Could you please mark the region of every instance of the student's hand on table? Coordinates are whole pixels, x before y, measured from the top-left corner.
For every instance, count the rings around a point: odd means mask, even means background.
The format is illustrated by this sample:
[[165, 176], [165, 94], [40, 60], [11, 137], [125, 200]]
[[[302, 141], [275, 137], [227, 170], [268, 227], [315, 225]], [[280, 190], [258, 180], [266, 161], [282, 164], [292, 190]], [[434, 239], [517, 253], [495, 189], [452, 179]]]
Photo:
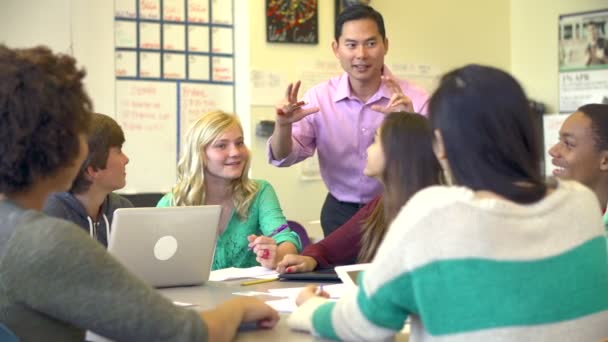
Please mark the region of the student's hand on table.
[[285, 98], [278, 103], [276, 107], [276, 124], [281, 125], [290, 124], [299, 121], [306, 116], [319, 111], [319, 107], [313, 107], [305, 109], [301, 107], [307, 104], [303, 101], [298, 101], [298, 94], [301, 83], [301, 80], [294, 83], [290, 83], [287, 89]]
[[413, 104], [411, 100], [408, 96], [404, 94], [401, 88], [395, 79], [391, 77], [387, 76], [382, 76], [382, 80], [386, 85], [392, 93], [391, 97], [388, 104], [386, 106], [376, 105], [370, 106], [373, 110], [387, 114], [394, 112], [414, 112]]
[[254, 297], [240, 297], [233, 299], [238, 301], [243, 310], [243, 315], [242, 322], [244, 323], [257, 322], [259, 328], [273, 328], [280, 319], [278, 312], [262, 301]]
[[319, 297], [330, 298], [330, 295], [326, 292], [320, 289], [320, 287], [315, 285], [310, 285], [306, 287], [299, 293], [299, 294], [296, 299], [296, 303], [299, 307], [303, 304], [308, 300], [314, 297]]
[[259, 299], [252, 297], [243, 297], [239, 296], [223, 303], [211, 310], [200, 312], [201, 317], [206, 323], [208, 331], [209, 341], [230, 341], [234, 340], [237, 330], [242, 323], [255, 323], [258, 328], [270, 328], [274, 327], [280, 318], [278, 313], [272, 308]]
[[295, 273], [308, 272], [313, 271], [316, 267], [318, 263], [314, 258], [307, 256], [292, 254], [286, 254], [283, 258], [277, 265], [277, 269], [276, 269], [278, 273]]
[[258, 236], [252, 234], [247, 237], [249, 242], [249, 246], [252, 250], [252, 251], [256, 256], [256, 261], [260, 263], [264, 267], [271, 269], [275, 269], [277, 262], [276, 258], [277, 254], [277, 246], [276, 242], [273, 238], [265, 236]]

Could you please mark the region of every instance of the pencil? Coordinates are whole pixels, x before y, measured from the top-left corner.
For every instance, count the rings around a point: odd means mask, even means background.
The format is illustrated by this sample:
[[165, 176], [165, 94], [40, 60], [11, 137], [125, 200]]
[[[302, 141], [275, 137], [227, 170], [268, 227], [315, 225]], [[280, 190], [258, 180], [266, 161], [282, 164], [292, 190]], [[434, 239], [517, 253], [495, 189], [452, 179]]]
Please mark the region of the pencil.
[[276, 281], [280, 278], [277, 277], [275, 278], [263, 279], [259, 279], [248, 281], [243, 282], [239, 285], [243, 286], [246, 286], [259, 284], [269, 282]]

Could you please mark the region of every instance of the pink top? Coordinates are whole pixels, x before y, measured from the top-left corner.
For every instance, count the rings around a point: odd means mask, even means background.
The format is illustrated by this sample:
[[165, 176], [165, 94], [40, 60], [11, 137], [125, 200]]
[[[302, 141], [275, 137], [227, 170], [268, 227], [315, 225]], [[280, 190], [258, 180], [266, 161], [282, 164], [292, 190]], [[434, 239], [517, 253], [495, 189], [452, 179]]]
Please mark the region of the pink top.
[[[269, 139], [267, 148], [270, 164], [281, 167], [290, 166], [311, 156], [318, 150], [320, 173], [331, 194], [340, 201], [358, 203], [366, 203], [382, 192], [382, 186], [378, 181], [363, 174], [367, 159], [367, 148], [372, 144], [376, 130], [382, 124], [385, 114], [370, 109], [372, 105], [386, 106], [392, 94], [383, 82], [379, 89], [365, 104], [352, 94], [347, 73], [344, 74], [314, 86], [305, 94], [304, 99], [311, 107], [317, 106], [321, 110], [293, 124], [292, 132], [293, 148], [290, 154], [282, 160], [276, 160], [272, 153]], [[397, 80], [403, 91], [412, 101], [415, 112], [426, 113], [428, 95], [425, 90], [407, 81], [396, 79], [385, 65], [383, 74], [391, 76]]]

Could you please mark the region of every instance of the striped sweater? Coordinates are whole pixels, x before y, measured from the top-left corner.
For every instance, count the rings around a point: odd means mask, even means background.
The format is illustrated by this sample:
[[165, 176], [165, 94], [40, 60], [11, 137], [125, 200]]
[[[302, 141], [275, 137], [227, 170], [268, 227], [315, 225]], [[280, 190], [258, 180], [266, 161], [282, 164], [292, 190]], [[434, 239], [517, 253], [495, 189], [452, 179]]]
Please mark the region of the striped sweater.
[[290, 318], [289, 324], [292, 328], [335, 339], [352, 340], [379, 340], [391, 337], [401, 329], [406, 318], [411, 318], [411, 341], [596, 341], [608, 336], [608, 255], [600, 209], [592, 192], [576, 182], [560, 181], [556, 189], [541, 201], [531, 205], [521, 205], [498, 199], [480, 198], [467, 188], [435, 186], [421, 191], [410, 200], [392, 224], [369, 270], [359, 278], [359, 291], [334, 303], [320, 298], [313, 298], [300, 307]]

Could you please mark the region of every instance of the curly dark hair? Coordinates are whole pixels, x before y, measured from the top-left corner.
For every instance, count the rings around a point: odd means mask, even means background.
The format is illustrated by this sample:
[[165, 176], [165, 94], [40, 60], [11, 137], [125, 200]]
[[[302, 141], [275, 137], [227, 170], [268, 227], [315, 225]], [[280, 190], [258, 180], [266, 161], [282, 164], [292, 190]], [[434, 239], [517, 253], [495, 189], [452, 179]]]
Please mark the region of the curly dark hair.
[[56, 55], [47, 47], [39, 47], [24, 49], [12, 49], [0, 44], [0, 193], [10, 194], [28, 190], [37, 180], [54, 174], [74, 161], [80, 150], [79, 134], [87, 132], [91, 116], [92, 104], [84, 89], [82, 82], [85, 72], [76, 68], [76, 59], [66, 55]]
[[75, 194], [79, 194], [88, 191], [92, 183], [88, 176], [87, 168], [90, 166], [95, 170], [106, 169], [110, 148], [115, 147], [121, 148], [125, 141], [124, 132], [116, 121], [109, 116], [97, 113], [93, 113], [88, 138], [88, 142], [89, 152], [87, 157], [84, 162], [69, 191]]

